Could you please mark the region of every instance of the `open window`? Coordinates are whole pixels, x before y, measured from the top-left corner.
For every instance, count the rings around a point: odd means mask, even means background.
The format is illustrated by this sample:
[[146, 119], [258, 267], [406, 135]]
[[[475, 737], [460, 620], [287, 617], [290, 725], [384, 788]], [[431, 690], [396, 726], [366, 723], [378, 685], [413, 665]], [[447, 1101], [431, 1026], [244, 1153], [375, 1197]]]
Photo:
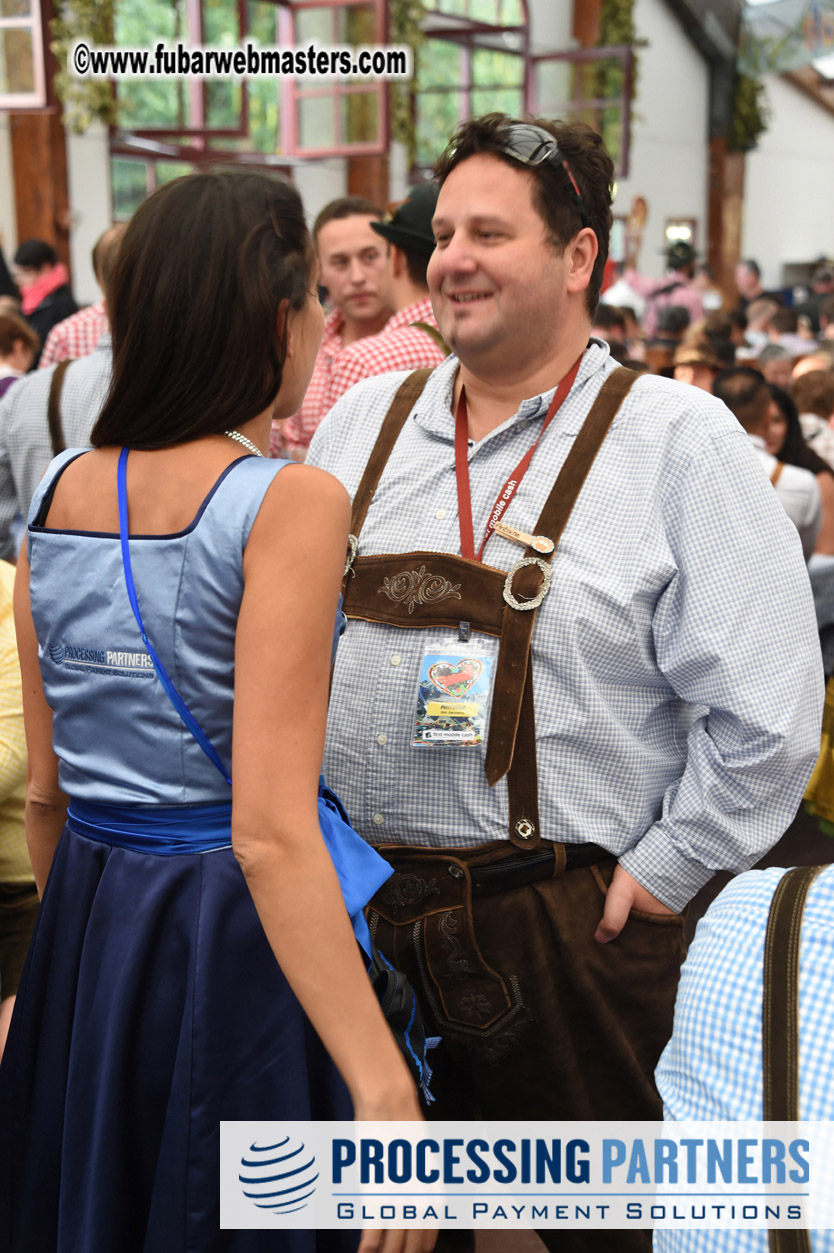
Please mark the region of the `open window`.
[[[288, 177], [299, 158], [385, 153], [388, 145], [388, 93], [385, 81], [319, 77], [296, 80], [265, 76], [231, 81], [151, 79], [121, 81], [117, 87], [118, 124], [111, 132], [111, 170], [115, 218], [126, 217], [160, 182], [192, 169], [231, 163], [272, 169]], [[248, 39], [264, 47], [351, 44], [385, 43], [387, 0], [144, 0], [141, 15], [129, 0], [116, 0], [115, 41], [119, 46], [147, 46], [150, 26], [158, 39], [233, 48]], [[0, 5], [21, 3], [25, 0], [0, 0]]]
[[[324, 76], [282, 80], [282, 147], [289, 156], [318, 157], [387, 154], [389, 139], [389, 99], [388, 82], [377, 78]], [[279, 29], [282, 45], [306, 48], [313, 42], [319, 50], [338, 45], [358, 46], [385, 43], [387, 34], [386, 0], [291, 0], [281, 6]]]
[[587, 123], [601, 135], [612, 157], [618, 178], [626, 178], [628, 173], [634, 53], [630, 45], [554, 52], [533, 56], [528, 106], [531, 113]]
[[44, 42], [40, 0], [0, 0], [0, 109], [11, 110], [43, 108], [47, 104], [44, 65]]
[[416, 141], [416, 174], [425, 176], [447, 144], [458, 123], [469, 117], [496, 110], [520, 117], [525, 107], [529, 64], [528, 18], [525, 0], [426, 0], [426, 14], [421, 24], [426, 39], [418, 52], [412, 102]]

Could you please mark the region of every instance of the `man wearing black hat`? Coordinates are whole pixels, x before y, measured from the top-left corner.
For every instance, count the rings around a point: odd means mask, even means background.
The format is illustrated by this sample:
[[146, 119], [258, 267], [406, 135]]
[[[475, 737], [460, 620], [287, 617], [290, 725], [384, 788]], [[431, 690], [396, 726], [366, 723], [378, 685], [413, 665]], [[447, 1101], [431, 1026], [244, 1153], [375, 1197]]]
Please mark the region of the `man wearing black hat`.
[[667, 274], [662, 280], [654, 280], [640, 275], [634, 270], [627, 271], [624, 278], [637, 293], [648, 300], [643, 321], [643, 329], [646, 336], [651, 339], [657, 334], [659, 310], [672, 306], [680, 306], [688, 311], [691, 324], [705, 317], [700, 293], [692, 284], [697, 253], [690, 243], [680, 240], [672, 244], [667, 251]]
[[368, 377], [398, 370], [434, 367], [444, 360], [448, 351], [437, 328], [429, 296], [426, 275], [428, 261], [434, 249], [434, 239], [431, 224], [438, 193], [437, 185], [425, 183], [416, 186], [387, 222], [371, 221], [371, 228], [389, 243], [388, 265], [379, 282], [380, 295], [394, 312], [380, 333], [359, 340], [340, 355], [328, 393], [330, 405], [353, 386]]

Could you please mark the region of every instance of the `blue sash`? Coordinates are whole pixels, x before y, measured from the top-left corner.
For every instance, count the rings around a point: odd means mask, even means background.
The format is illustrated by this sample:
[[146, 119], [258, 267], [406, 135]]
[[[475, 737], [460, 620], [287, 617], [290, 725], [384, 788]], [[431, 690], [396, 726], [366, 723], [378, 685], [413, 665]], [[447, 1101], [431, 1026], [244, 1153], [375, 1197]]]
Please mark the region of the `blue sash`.
[[[73, 799], [68, 808], [68, 824], [71, 830], [90, 839], [126, 850], [163, 856], [203, 854], [231, 847], [231, 803], [190, 806], [124, 806], [106, 805]], [[318, 814], [321, 833], [337, 874], [346, 909], [351, 920], [355, 937], [367, 955], [371, 956], [371, 939], [363, 910], [366, 904], [393, 872], [392, 867], [349, 825], [336, 795], [321, 785], [318, 802]]]

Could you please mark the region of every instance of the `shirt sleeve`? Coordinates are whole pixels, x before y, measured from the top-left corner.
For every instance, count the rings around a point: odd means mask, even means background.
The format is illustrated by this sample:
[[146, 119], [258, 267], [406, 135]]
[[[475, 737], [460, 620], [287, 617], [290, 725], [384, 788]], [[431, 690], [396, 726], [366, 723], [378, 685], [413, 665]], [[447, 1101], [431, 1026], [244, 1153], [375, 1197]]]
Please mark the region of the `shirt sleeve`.
[[706, 437], [704, 446], [678, 474], [663, 503], [664, 524], [677, 571], [654, 606], [653, 635], [658, 666], [677, 696], [690, 705], [691, 724], [683, 773], [666, 791], [660, 817], [620, 860], [625, 869], [669, 907], [681, 909], [717, 869], [745, 870], [753, 865], [778, 840], [794, 816], [819, 751], [823, 688], [821, 657], [810, 585], [798, 535], [761, 470], [742, 430]]
[[60, 324], [50, 330], [46, 338], [38, 366], [39, 370], [54, 364], [70, 356]]
[[14, 561], [16, 557], [12, 528], [18, 509], [17, 493], [12, 470], [8, 442], [8, 432], [12, 409], [12, 399], [15, 389], [13, 385], [0, 403], [0, 559]]

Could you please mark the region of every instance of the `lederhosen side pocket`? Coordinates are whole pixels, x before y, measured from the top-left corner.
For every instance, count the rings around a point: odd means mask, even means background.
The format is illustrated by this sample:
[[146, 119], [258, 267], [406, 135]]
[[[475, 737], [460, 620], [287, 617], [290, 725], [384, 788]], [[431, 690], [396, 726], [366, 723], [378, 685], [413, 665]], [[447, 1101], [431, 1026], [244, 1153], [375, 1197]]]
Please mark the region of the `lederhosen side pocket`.
[[437, 850], [392, 853], [384, 847], [381, 854], [395, 866], [395, 873], [372, 900], [368, 916], [373, 935], [381, 920], [398, 931], [396, 951], [410, 950], [421, 976], [420, 981], [427, 1004], [440, 1029], [463, 1029], [483, 1033], [498, 1025], [519, 999], [505, 979], [485, 961], [476, 939], [473, 921], [470, 873], [465, 861]]

